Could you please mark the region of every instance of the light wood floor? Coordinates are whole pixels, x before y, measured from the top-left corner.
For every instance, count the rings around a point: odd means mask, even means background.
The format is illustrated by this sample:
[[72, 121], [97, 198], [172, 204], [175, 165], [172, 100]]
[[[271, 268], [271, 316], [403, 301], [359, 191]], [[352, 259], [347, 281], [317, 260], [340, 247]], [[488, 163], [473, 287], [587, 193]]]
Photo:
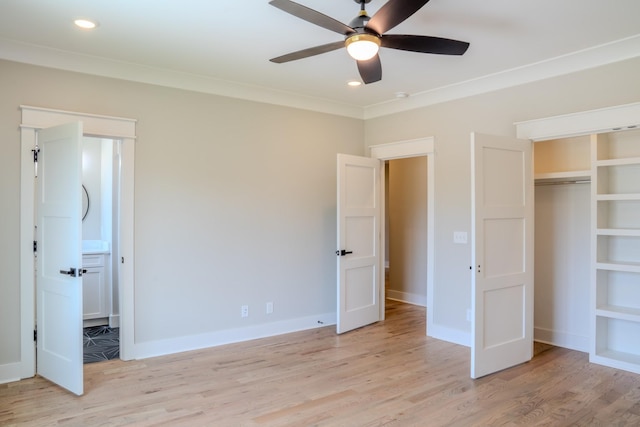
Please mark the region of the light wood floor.
[[425, 310], [419, 307], [389, 302], [386, 321], [339, 336], [329, 327], [243, 343], [133, 362], [111, 361], [85, 365], [85, 395], [78, 398], [38, 377], [0, 386], [0, 425], [73, 426], [167, 425], [172, 426], [464, 426], [542, 425], [640, 426], [640, 376], [587, 363], [587, 354], [554, 347], [540, 353], [529, 363], [474, 381], [469, 378], [469, 349], [425, 337]]

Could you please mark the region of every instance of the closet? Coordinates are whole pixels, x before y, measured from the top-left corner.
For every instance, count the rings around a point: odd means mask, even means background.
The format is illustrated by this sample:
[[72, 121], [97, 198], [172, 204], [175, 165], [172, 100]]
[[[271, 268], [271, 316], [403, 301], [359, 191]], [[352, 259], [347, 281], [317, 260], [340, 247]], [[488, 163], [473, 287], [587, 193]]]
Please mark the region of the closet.
[[534, 143], [534, 168], [536, 188], [535, 312], [534, 316], [535, 340], [582, 351], [588, 351], [592, 362], [633, 372], [640, 373], [640, 131], [633, 126], [569, 138], [543, 140]]
[[590, 136], [584, 136], [536, 142], [533, 146], [535, 191], [534, 318], [534, 337], [536, 341], [585, 352], [589, 350], [589, 337], [590, 227], [590, 183], [591, 179]]

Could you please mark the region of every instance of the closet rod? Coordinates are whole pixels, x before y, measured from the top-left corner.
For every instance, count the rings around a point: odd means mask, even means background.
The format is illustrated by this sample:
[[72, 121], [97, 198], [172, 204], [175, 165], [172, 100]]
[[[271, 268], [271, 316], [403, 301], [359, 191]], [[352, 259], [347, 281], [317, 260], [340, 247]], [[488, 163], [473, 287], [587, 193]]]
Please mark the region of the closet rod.
[[536, 181], [535, 186], [544, 186], [555, 185], [576, 184], [587, 184], [591, 183], [591, 180], [586, 179], [588, 180], [575, 180], [553, 181], [547, 181], [537, 182]]

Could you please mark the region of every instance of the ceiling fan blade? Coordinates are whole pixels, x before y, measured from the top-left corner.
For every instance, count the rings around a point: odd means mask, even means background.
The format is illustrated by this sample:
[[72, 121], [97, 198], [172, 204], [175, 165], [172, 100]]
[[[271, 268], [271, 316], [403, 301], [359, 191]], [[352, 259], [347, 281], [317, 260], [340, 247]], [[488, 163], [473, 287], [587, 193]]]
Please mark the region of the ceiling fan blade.
[[451, 55], [461, 55], [465, 53], [470, 44], [466, 42], [450, 39], [429, 36], [409, 35], [383, 35], [381, 38], [381, 46], [388, 48], [425, 53]]
[[373, 83], [381, 80], [382, 75], [382, 71], [381, 62], [379, 56], [375, 55], [374, 57], [368, 60], [363, 60], [357, 61], [358, 70], [362, 79], [365, 84]]
[[354, 29], [328, 16], [302, 5], [289, 0], [272, 0], [268, 3], [288, 13], [306, 21], [314, 24], [326, 29], [345, 35], [355, 32]]
[[301, 50], [270, 59], [271, 62], [278, 63], [283, 63], [305, 58], [317, 55], [339, 49], [344, 47], [344, 41], [335, 42]]
[[366, 27], [381, 35], [402, 22], [412, 15], [425, 5], [430, 0], [389, 0], [373, 15], [367, 24]]

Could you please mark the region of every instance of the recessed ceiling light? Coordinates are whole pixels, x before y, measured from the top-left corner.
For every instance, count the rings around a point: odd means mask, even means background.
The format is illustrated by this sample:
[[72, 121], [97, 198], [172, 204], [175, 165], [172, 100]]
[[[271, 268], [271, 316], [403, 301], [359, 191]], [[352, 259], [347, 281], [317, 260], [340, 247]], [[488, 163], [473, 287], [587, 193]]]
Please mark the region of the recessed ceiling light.
[[356, 80], [351, 80], [353, 81], [348, 81], [347, 84], [352, 87], [356, 87], [361, 85], [362, 84], [361, 82]]
[[396, 98], [405, 98], [409, 97], [409, 94], [405, 92], [396, 92], [395, 94]]
[[74, 19], [74, 24], [78, 27], [84, 29], [93, 29], [97, 27], [97, 22], [84, 18]]

